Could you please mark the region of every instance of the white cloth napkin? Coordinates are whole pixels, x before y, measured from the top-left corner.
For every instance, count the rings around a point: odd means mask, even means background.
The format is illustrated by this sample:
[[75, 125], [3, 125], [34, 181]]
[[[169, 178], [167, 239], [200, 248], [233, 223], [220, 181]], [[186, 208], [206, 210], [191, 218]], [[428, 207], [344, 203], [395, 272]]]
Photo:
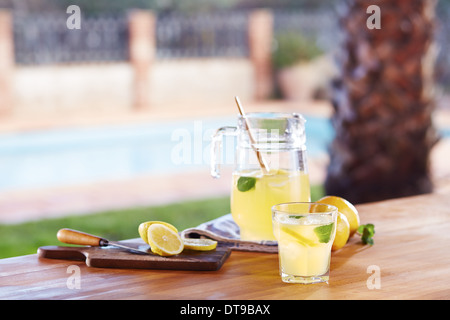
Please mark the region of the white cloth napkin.
[[278, 253], [278, 248], [277, 241], [248, 241], [240, 240], [240, 234], [238, 225], [234, 221], [230, 213], [225, 215], [204, 223], [194, 228], [187, 229], [181, 232], [181, 236], [185, 238], [209, 238], [218, 241], [221, 246], [229, 246], [232, 250], [257, 252]]

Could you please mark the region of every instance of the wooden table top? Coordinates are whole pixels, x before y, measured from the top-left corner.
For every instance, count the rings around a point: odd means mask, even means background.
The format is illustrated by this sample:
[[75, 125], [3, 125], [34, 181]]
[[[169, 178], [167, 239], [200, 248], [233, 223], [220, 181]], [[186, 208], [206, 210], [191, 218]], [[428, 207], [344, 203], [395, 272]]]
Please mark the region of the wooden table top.
[[[376, 232], [373, 246], [363, 245], [355, 235], [344, 248], [332, 253], [330, 280], [328, 284], [303, 285], [299, 284], [285, 284], [279, 279], [277, 254], [234, 251], [219, 271], [187, 271], [111, 269], [86, 267], [85, 262], [47, 259], [39, 259], [36, 254], [0, 260], [0, 299], [168, 299], [208, 299], [223, 300], [234, 299], [257, 300], [329, 299], [450, 299], [450, 293], [450, 194], [432, 194], [427, 195], [392, 200], [357, 206], [363, 224], [374, 223]], [[74, 275], [72, 267], [79, 266], [79, 288], [73, 286], [70, 277]]]

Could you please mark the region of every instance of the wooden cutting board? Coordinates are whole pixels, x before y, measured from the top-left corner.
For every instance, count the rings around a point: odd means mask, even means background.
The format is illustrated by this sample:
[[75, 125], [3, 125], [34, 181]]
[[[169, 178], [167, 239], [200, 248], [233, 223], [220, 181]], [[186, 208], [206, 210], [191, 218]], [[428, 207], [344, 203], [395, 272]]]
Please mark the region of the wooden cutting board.
[[[231, 248], [218, 246], [215, 250], [207, 251], [202, 251], [184, 250], [181, 254], [173, 256], [167, 257], [151, 254], [141, 254], [110, 246], [106, 247], [82, 246], [43, 246], [38, 249], [38, 254], [39, 258], [59, 259], [68, 260], [85, 261], [87, 266], [101, 268], [147, 269], [187, 270], [214, 271], [220, 269], [223, 264], [230, 255]], [[150, 247], [140, 239], [133, 239], [120, 242], [125, 245], [144, 250]]]

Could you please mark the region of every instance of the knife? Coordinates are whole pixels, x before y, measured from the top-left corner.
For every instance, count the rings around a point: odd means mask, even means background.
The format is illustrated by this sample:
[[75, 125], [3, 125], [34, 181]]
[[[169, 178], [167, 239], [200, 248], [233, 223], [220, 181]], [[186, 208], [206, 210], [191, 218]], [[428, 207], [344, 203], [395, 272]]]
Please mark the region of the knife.
[[120, 243], [114, 241], [110, 241], [104, 238], [103, 238], [76, 230], [65, 228], [58, 230], [57, 239], [62, 242], [69, 244], [85, 245], [105, 247], [106, 246], [113, 246], [132, 251], [137, 253], [152, 254], [150, 250], [146, 251], [124, 245]]

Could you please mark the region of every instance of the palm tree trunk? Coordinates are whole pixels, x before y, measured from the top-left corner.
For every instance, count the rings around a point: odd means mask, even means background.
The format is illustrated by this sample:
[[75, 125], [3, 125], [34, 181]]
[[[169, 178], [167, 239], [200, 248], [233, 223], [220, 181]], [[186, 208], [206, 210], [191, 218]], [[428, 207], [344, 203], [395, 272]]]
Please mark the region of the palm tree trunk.
[[363, 0], [350, 0], [345, 2], [344, 16], [339, 20], [344, 34], [344, 42], [339, 57], [340, 76], [334, 85], [333, 105], [335, 111], [332, 120], [336, 133], [335, 139], [330, 147], [330, 159], [325, 186], [327, 194], [340, 195], [355, 203], [368, 202], [397, 197], [427, 193], [432, 191], [429, 157], [432, 148], [439, 139], [432, 122], [432, 114], [435, 107], [433, 77], [436, 52], [434, 43], [435, 15], [435, 0], [380, 0], [375, 2], [381, 8], [381, 29], [370, 29], [366, 26], [368, 2]]

